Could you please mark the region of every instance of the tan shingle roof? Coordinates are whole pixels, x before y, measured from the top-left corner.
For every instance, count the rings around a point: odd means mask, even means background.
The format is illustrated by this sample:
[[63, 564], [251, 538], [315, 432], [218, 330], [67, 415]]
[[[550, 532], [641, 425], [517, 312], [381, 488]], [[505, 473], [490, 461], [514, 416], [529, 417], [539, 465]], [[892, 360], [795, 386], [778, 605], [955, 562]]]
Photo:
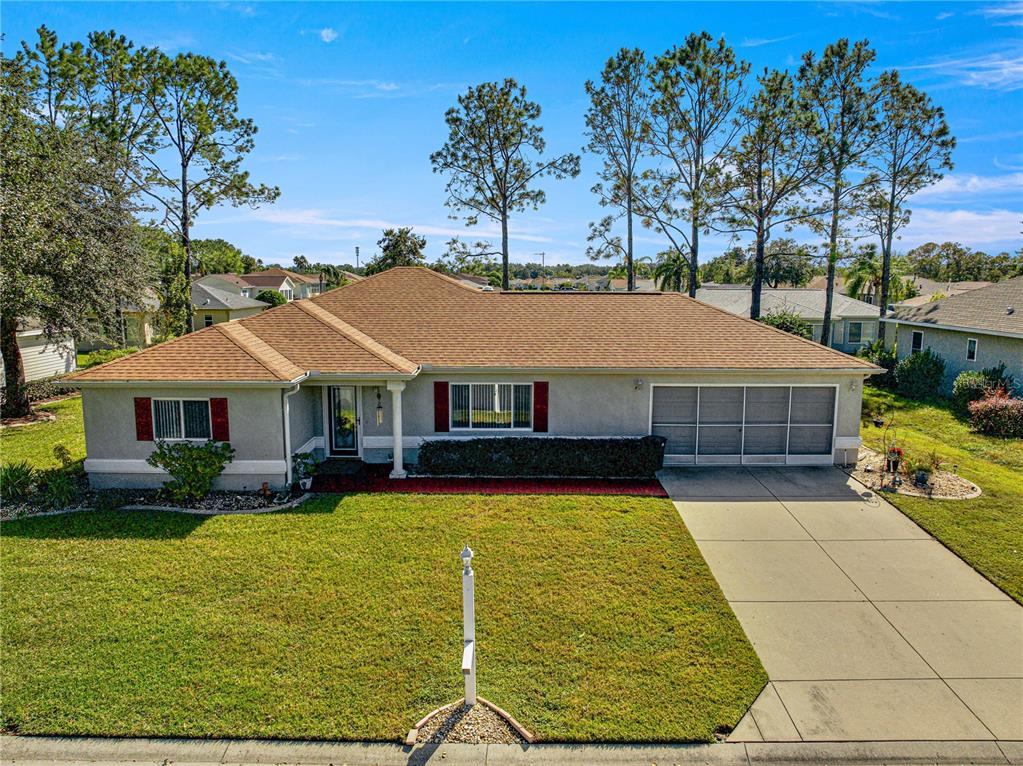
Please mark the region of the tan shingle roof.
[[886, 318], [890, 321], [900, 321], [968, 328], [984, 331], [1023, 334], [1023, 277], [1017, 277], [917, 306], [899, 307]]
[[462, 368], [704, 370], [874, 369], [866, 362], [678, 294], [485, 292], [422, 267], [395, 268], [306, 301], [297, 301], [233, 323], [218, 325], [73, 376], [78, 380], [293, 380], [303, 372], [350, 374], [410, 375], [421, 365]]

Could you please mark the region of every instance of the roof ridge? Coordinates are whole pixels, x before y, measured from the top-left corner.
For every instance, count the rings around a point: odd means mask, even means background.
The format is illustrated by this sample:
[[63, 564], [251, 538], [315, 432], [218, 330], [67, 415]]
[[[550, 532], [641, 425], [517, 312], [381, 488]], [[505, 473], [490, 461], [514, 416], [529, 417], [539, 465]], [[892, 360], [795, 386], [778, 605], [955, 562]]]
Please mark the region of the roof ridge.
[[678, 295], [715, 311], [721, 314], [726, 315], [788, 337], [838, 356], [847, 357], [854, 360], [857, 364], [876, 369], [877, 366], [863, 359], [845, 353], [815, 341], [774, 327], [761, 321], [735, 314], [687, 295], [678, 294]]
[[291, 302], [295, 306], [313, 318], [330, 327], [360, 347], [401, 372], [414, 372], [419, 366], [375, 340], [370, 336], [346, 322], [309, 299], [304, 299]]
[[239, 323], [230, 321], [213, 325], [211, 329], [217, 329], [232, 342], [271, 373], [283, 380], [292, 380], [307, 372], [293, 362], [256, 335]]

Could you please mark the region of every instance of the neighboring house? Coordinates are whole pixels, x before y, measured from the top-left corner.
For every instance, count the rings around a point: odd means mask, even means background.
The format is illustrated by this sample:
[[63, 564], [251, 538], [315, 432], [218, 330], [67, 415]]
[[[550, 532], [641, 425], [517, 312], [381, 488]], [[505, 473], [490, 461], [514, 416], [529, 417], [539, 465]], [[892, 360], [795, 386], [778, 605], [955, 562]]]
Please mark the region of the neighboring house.
[[154, 342], [156, 318], [160, 308], [160, 299], [155, 289], [147, 288], [142, 298], [141, 305], [128, 304], [120, 311], [120, 320], [117, 325], [105, 339], [79, 339], [77, 343], [77, 351], [82, 352], [121, 347], [147, 347]]
[[[879, 308], [836, 292], [833, 296], [831, 346], [843, 352], [852, 354], [878, 337]], [[787, 311], [796, 313], [811, 325], [814, 340], [820, 341], [826, 296], [824, 289], [802, 288], [763, 288], [761, 295], [761, 316], [777, 311]], [[750, 286], [716, 285], [702, 287], [697, 290], [697, 299], [740, 316], [749, 316], [752, 295]]]
[[962, 294], [970, 291], [989, 286], [994, 283], [983, 281], [942, 282], [921, 277], [912, 276], [911, 279], [917, 295], [896, 304], [896, 308], [924, 305], [937, 299]]
[[224, 322], [232, 321], [251, 316], [269, 308], [269, 304], [245, 296], [237, 292], [219, 289], [209, 284], [194, 281], [191, 288], [192, 316], [192, 325], [193, 331]]
[[[280, 268], [272, 268], [261, 271], [242, 274], [212, 274], [201, 277], [197, 281], [210, 284], [220, 289], [228, 289], [228, 285], [234, 287], [245, 297], [254, 298], [263, 290], [272, 289], [281, 292], [288, 301], [311, 298], [321, 293], [321, 283], [319, 275], [304, 274]], [[342, 270], [341, 275], [349, 282], [360, 281], [364, 277]]]
[[[36, 323], [27, 321], [17, 333], [18, 346], [21, 352], [26, 382], [43, 379], [71, 372], [76, 369], [76, 356], [74, 344], [70, 342], [63, 343], [48, 341], [42, 328]], [[0, 358], [0, 386], [5, 385], [3, 360]]]
[[310, 300], [295, 301], [237, 322], [219, 324], [77, 374], [72, 381], [82, 388], [87, 454], [85, 466], [94, 487], [158, 486], [167, 476], [145, 463], [157, 440], [229, 440], [237, 454], [217, 483], [222, 488], [258, 488], [263, 481], [278, 487], [291, 479], [291, 455], [307, 451], [393, 465], [393, 477], [402, 478], [425, 440], [500, 436], [606, 437], [657, 434], [667, 437], [667, 462], [674, 464], [826, 464], [856, 460], [863, 379], [881, 370], [869, 363], [756, 322], [723, 312], [680, 294], [486, 292], [421, 267], [394, 268]]
[[[602, 290], [608, 290], [616, 292], [623, 292], [627, 291], [627, 278], [621, 278], [609, 279], [605, 278], [598, 283], [595, 289]], [[654, 279], [636, 278], [634, 284], [634, 292], [658, 292], [659, 290]]]
[[1018, 277], [918, 306], [901, 307], [885, 318], [885, 322], [896, 327], [896, 332], [885, 335], [897, 338], [897, 357], [902, 359], [927, 347], [945, 360], [945, 375], [942, 386], [947, 393], [956, 377], [963, 370], [982, 370], [1004, 363], [1009, 374], [1013, 376], [1018, 384], [1023, 383], [1023, 277]]

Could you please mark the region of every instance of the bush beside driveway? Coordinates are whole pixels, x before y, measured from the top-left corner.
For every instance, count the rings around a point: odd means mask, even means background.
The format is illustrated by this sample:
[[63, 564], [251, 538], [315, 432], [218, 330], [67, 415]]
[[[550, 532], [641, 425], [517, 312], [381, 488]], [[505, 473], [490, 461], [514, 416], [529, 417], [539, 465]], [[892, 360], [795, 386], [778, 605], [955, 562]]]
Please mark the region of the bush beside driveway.
[[663, 499], [583, 496], [353, 495], [320, 497], [296, 511], [255, 516], [203, 517], [164, 513], [93, 512], [4, 523], [0, 565], [6, 593], [0, 608], [3, 623], [2, 724], [8, 732], [60, 734], [258, 737], [397, 740], [424, 712], [460, 696], [461, 609], [458, 552], [467, 541], [476, 552], [480, 693], [502, 706], [545, 740], [604, 741], [711, 741], [716, 730], [733, 727], [767, 681], [763, 669], [671, 503]]

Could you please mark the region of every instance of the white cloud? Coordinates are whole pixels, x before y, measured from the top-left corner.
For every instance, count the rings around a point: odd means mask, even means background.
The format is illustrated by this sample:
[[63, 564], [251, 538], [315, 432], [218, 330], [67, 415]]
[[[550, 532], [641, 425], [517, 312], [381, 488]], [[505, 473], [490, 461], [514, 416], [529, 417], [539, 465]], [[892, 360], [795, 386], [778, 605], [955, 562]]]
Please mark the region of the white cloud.
[[1023, 27], [1023, 2], [1012, 2], [1006, 4], [982, 8], [974, 12], [981, 14], [985, 19], [992, 20], [995, 26], [1006, 26]]
[[1023, 197], [1023, 173], [1012, 173], [996, 176], [982, 176], [974, 174], [951, 174], [944, 177], [938, 182], [916, 193], [912, 199], [917, 199], [930, 197], [962, 195], [976, 195], [1007, 192], [1018, 193]]
[[902, 231], [900, 246], [907, 248], [930, 242], [959, 241], [970, 246], [981, 247], [994, 245], [1007, 247], [1019, 242], [1023, 228], [1023, 211], [997, 210], [982, 212], [963, 210], [946, 210], [927, 208], [914, 208], [910, 224]]
[[322, 41], [329, 44], [338, 38], [339, 34], [331, 27], [326, 27], [318, 31], [319, 36]]
[[739, 45], [739, 47], [758, 47], [789, 40], [794, 38], [798, 35], [793, 34], [780, 37], [772, 38], [745, 38]]
[[937, 14], [936, 20], [940, 21], [945, 20], [954, 16], [955, 16], [955, 12], [942, 12]]
[[938, 74], [953, 78], [963, 85], [984, 87], [988, 89], [1009, 92], [1023, 88], [1023, 54], [1013, 51], [1008, 53], [994, 52], [971, 56], [949, 57], [928, 63], [903, 66], [898, 68], [907, 71], [932, 71]]

